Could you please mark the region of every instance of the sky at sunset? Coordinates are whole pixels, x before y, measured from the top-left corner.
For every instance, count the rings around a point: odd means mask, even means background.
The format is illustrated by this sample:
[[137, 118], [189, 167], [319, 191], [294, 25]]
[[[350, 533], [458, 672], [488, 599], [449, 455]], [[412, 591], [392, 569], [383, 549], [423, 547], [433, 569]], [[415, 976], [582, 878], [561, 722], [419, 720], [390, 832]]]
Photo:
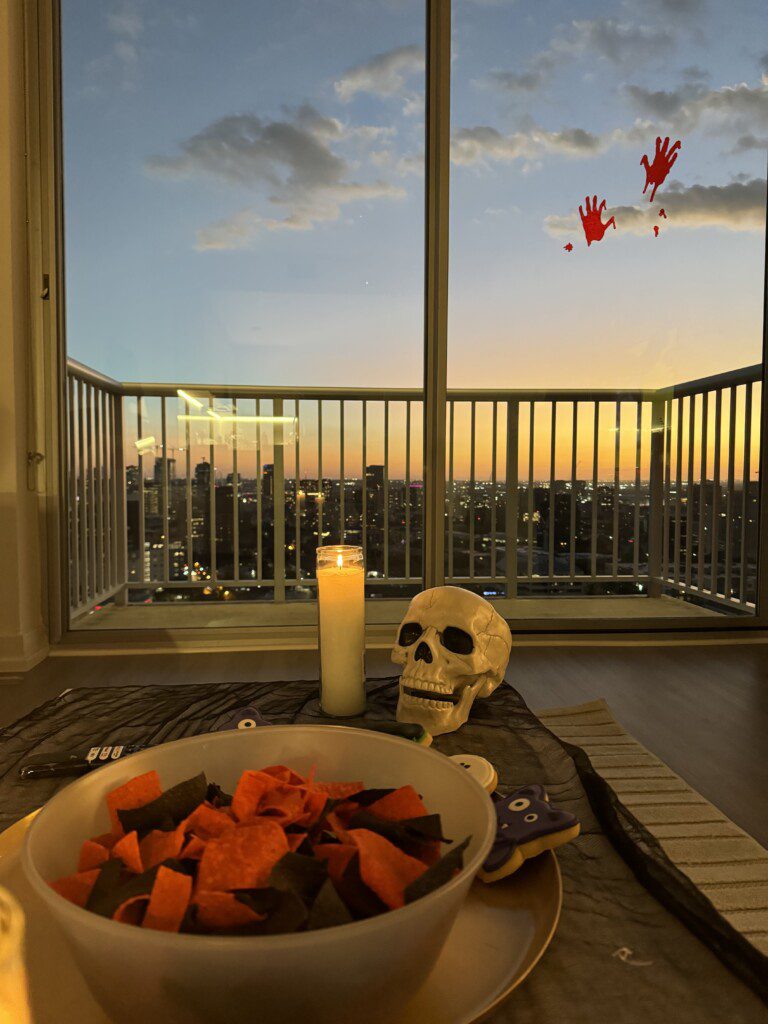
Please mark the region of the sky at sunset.
[[[70, 355], [122, 381], [419, 387], [422, 374], [424, 9], [420, 0], [229, 0], [225, 3], [63, 0], [67, 341]], [[763, 0], [642, 0], [604, 3], [534, 0], [455, 0], [453, 22], [449, 384], [458, 387], [658, 387], [758, 362], [762, 353], [766, 148], [768, 144], [768, 13]], [[650, 205], [640, 157], [653, 154], [657, 134], [683, 141], [676, 165]], [[604, 198], [617, 226], [587, 249], [577, 210], [586, 195]], [[457, 454], [466, 471], [466, 444]]]

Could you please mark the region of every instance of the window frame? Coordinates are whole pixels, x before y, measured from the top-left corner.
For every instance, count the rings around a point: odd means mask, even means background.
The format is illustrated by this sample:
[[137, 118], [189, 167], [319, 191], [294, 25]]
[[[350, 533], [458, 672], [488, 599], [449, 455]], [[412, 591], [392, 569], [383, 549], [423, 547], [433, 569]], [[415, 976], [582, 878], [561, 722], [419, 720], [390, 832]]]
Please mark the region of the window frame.
[[[36, 419], [30, 426], [30, 451], [44, 450], [46, 457], [31, 486], [46, 493], [46, 579], [50, 641], [120, 649], [137, 643], [203, 646], [315, 647], [316, 627], [278, 626], [249, 628], [223, 627], [202, 631], [160, 630], [105, 631], [97, 636], [70, 629], [66, 463], [66, 366], [61, 69], [61, 0], [36, 0], [24, 5], [29, 237], [28, 265], [33, 333], [32, 378]], [[424, 298], [424, 587], [445, 583], [448, 312], [449, 207], [451, 114], [451, 0], [426, 0]], [[514, 632], [563, 639], [570, 634], [639, 637], [677, 637], [689, 641], [693, 633], [713, 639], [741, 636], [768, 628], [768, 463], [768, 234], [767, 230], [764, 273], [757, 608], [754, 617], [695, 620], [648, 618], [601, 619], [596, 617], [558, 618], [555, 631], [552, 618], [509, 620]], [[393, 634], [390, 624], [369, 629], [370, 646], [389, 646]]]

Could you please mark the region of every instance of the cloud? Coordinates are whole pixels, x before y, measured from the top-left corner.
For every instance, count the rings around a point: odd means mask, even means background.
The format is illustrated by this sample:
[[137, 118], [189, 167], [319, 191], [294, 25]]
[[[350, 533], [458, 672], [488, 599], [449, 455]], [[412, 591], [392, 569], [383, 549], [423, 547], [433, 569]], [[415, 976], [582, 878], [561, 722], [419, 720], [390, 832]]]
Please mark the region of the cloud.
[[136, 7], [126, 4], [120, 10], [107, 14], [107, 26], [112, 33], [118, 36], [136, 40], [142, 33], [144, 28], [142, 15]]
[[733, 154], [738, 154], [755, 150], [762, 151], [768, 150], [768, 136], [764, 137], [756, 137], [754, 134], [748, 133], [739, 137], [730, 151]]
[[270, 215], [251, 206], [198, 232], [197, 243], [200, 249], [243, 248], [259, 230], [309, 230], [319, 223], [337, 220], [346, 203], [384, 198], [403, 198], [404, 190], [383, 181], [357, 182], [346, 180], [351, 166], [330, 146], [354, 136], [355, 129], [347, 130], [335, 119], [325, 117], [308, 104], [295, 111], [286, 111], [285, 120], [265, 120], [250, 114], [232, 115], [218, 119], [182, 143], [178, 154], [152, 156], [144, 165], [150, 174], [174, 180], [209, 178], [224, 184], [258, 193], [274, 213]]
[[[714, 227], [732, 231], [763, 231], [765, 226], [766, 179], [753, 178], [745, 182], [734, 181], [726, 185], [695, 185], [686, 187], [677, 181], [669, 186], [654, 204], [646, 203], [633, 206], [619, 206], [605, 210], [604, 219], [614, 215], [618, 232], [645, 236], [651, 234], [654, 225], [661, 225], [663, 229], [693, 229]], [[544, 228], [549, 234], [557, 237], [572, 234], [581, 230], [578, 210], [566, 215], [550, 215], [544, 219]], [[665, 210], [668, 219], [660, 221], [658, 215], [661, 205]]]
[[559, 26], [548, 47], [532, 57], [525, 71], [493, 71], [489, 76], [489, 83], [508, 95], [529, 94], [542, 88], [562, 63], [573, 59], [596, 56], [622, 67], [636, 67], [650, 59], [665, 55], [674, 47], [674, 37], [668, 30], [624, 23], [609, 19], [575, 20], [568, 25]]
[[451, 158], [453, 163], [463, 166], [484, 165], [493, 162], [512, 162], [518, 160], [532, 161], [548, 154], [557, 154], [573, 157], [589, 157], [601, 152], [607, 142], [604, 138], [580, 128], [572, 128], [557, 132], [550, 132], [538, 127], [505, 135], [489, 125], [458, 129], [453, 136], [451, 146]]
[[369, 60], [347, 70], [334, 84], [336, 95], [343, 102], [348, 102], [358, 93], [367, 93], [383, 97], [390, 97], [403, 94], [405, 90], [408, 79], [417, 74], [424, 74], [425, 56], [424, 47], [417, 45], [406, 45], [376, 55]]
[[706, 5], [704, 0], [648, 0], [649, 5], [659, 11], [664, 15], [683, 18], [695, 15], [703, 11]]
[[625, 86], [625, 93], [639, 113], [667, 124], [680, 134], [703, 125], [728, 134], [746, 134], [758, 128], [768, 127], [768, 85], [753, 87], [745, 83], [727, 86], [717, 89], [709, 89], [700, 84], [688, 83], [675, 90], [650, 90], [637, 85]]

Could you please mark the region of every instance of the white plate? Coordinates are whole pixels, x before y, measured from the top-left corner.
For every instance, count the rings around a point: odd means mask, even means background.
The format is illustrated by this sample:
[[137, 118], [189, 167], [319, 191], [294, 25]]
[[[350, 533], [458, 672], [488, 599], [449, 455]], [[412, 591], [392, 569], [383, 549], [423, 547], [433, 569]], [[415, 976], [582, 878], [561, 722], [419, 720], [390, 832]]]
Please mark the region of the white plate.
[[[492, 1012], [533, 969], [550, 943], [559, 919], [562, 900], [561, 876], [555, 855], [550, 852], [526, 863], [514, 875], [493, 885], [476, 882], [464, 904], [436, 966], [420, 993], [404, 1010], [397, 1024], [475, 1024]], [[18, 855], [33, 813], [0, 835], [0, 883], [14, 894], [25, 910], [27, 929], [27, 964], [31, 1000], [35, 1024], [110, 1024], [88, 990], [54, 921], [26, 882]], [[472, 971], [467, 971], [467, 948], [473, 950]]]

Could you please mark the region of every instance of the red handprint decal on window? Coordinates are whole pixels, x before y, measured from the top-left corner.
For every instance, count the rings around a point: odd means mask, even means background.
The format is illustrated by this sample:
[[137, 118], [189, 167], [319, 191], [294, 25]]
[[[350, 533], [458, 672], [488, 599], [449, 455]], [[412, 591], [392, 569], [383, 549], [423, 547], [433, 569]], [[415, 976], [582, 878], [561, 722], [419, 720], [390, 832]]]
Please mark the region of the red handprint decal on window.
[[571, 242], [568, 242], [565, 246], [563, 246], [564, 250], [570, 253], [573, 249], [573, 246]]
[[640, 163], [645, 168], [646, 182], [642, 193], [645, 194], [649, 185], [654, 185], [648, 201], [653, 202], [657, 188], [663, 183], [676, 160], [681, 146], [679, 139], [670, 148], [670, 138], [666, 137], [662, 143], [661, 137], [657, 137], [655, 153], [653, 163], [649, 165], [647, 154], [642, 156]]
[[616, 227], [615, 217], [611, 216], [604, 224], [601, 219], [602, 211], [607, 207], [604, 199], [598, 208], [597, 196], [595, 194], [591, 204], [588, 195], [585, 199], [586, 215], [580, 204], [579, 211], [588, 247], [594, 241], [601, 241], [608, 227], [612, 225], [615, 231]]

